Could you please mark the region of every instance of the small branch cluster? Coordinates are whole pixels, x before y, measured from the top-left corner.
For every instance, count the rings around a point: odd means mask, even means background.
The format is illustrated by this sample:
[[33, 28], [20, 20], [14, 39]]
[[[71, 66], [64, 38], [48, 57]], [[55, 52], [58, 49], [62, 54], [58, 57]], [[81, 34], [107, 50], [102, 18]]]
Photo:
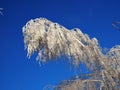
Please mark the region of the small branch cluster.
[[3, 12], [3, 8], [0, 8], [0, 14], [3, 15], [2, 10]]

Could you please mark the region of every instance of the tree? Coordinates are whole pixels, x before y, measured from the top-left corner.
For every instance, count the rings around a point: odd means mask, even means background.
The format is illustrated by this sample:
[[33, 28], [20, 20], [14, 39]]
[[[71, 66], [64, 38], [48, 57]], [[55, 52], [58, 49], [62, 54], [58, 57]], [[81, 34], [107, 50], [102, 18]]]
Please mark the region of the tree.
[[120, 87], [120, 46], [115, 46], [109, 50], [109, 51], [104, 54], [96, 38], [92, 38], [92, 39], [86, 34], [82, 33], [80, 29], [76, 28], [71, 30], [69, 30], [62, 26], [57, 23], [54, 23], [44, 18], [39, 18], [32, 20], [28, 21], [26, 25], [23, 27], [23, 31], [25, 47], [26, 48], [28, 52], [27, 56], [30, 58], [30, 57], [34, 52], [38, 52], [38, 55], [36, 59], [37, 60], [42, 63], [44, 63], [51, 60], [53, 58], [57, 59], [57, 57], [59, 57], [63, 55], [68, 57], [68, 61], [72, 63], [75, 67], [78, 67], [81, 62], [85, 64], [87, 64], [86, 65], [92, 73], [84, 75], [88, 77], [87, 79], [83, 78], [81, 79], [78, 75], [79, 79], [69, 80], [64, 81], [53, 89], [56, 90], [118, 90]]

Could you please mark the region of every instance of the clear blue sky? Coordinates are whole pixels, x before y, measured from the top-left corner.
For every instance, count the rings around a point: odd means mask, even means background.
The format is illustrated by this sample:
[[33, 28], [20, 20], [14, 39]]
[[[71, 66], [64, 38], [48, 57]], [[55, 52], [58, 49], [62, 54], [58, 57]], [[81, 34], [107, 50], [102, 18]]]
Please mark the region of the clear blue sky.
[[28, 20], [40, 17], [43, 17], [48, 19], [54, 22], [57, 22], [62, 25], [69, 29], [75, 28], [79, 28], [85, 33], [89, 34], [90, 38], [95, 37], [98, 39], [101, 46], [110, 48], [115, 45], [120, 43], [120, 31], [117, 30], [112, 27], [112, 22], [115, 21], [119, 21], [120, 19], [120, 0], [0, 0], [0, 8], [4, 8], [3, 14], [5, 15], [1, 16], [0, 17], [0, 90], [42, 90], [43, 87], [48, 84], [52, 84], [54, 85], [58, 84], [60, 80], [68, 79], [72, 76], [74, 75], [73, 70], [71, 70], [67, 62], [66, 64], [63, 60], [58, 62], [54, 61], [53, 61], [41, 66], [35, 61], [35, 55], [31, 57], [30, 61], [26, 57], [27, 52], [24, 49], [23, 37], [22, 32], [22, 28], [26, 23]]

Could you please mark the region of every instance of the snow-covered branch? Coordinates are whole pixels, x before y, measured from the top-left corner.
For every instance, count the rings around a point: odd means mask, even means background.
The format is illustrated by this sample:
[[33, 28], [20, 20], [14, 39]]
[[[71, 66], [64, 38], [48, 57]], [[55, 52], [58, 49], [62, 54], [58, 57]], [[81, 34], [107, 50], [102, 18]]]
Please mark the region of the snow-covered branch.
[[87, 34], [83, 34], [80, 29], [76, 28], [71, 30], [69, 30], [62, 26], [56, 23], [54, 23], [44, 18], [36, 18], [38, 19], [31, 20], [23, 27], [24, 41], [26, 49], [27, 47], [28, 53], [28, 57], [29, 57], [36, 51], [38, 52], [38, 56], [37, 58], [43, 62], [47, 62], [46, 61], [51, 59], [52, 58], [56, 58], [62, 55], [66, 55], [69, 58], [74, 57], [73, 64], [78, 65], [80, 61], [88, 63], [87, 62], [93, 63], [93, 61], [98, 59], [102, 57], [101, 49], [100, 48], [97, 39], [95, 38], [90, 39], [88, 35]]
[[[25, 47], [26, 48], [28, 52], [27, 56], [29, 57], [35, 52], [39, 53], [38, 54], [37, 59], [39, 62], [45, 62], [49, 61], [53, 58], [57, 59], [59, 57], [63, 55], [68, 57], [68, 58], [71, 63], [71, 59], [73, 59], [72, 62], [74, 66], [78, 66], [80, 62], [84, 62], [89, 69], [90, 70], [95, 72], [93, 73], [97, 73], [94, 78], [93, 83], [96, 81], [102, 81], [103, 85], [101, 86], [103, 86], [101, 90], [118, 90], [120, 87], [120, 46], [118, 45], [112, 48], [105, 54], [102, 53], [102, 49], [99, 44], [96, 38], [91, 38], [86, 34], [82, 33], [80, 29], [76, 28], [71, 30], [69, 30], [62, 26], [57, 23], [54, 23], [44, 18], [39, 18], [28, 21], [27, 24], [23, 27], [23, 31]], [[77, 89], [71, 89], [72, 90], [77, 90]], [[65, 89], [66, 90], [71, 90], [69, 89]], [[79, 83], [79, 85], [83, 85], [81, 84]], [[60, 89], [60, 90], [64, 90], [64, 89]], [[82, 89], [78, 89], [78, 90], [80, 90]], [[95, 89], [90, 89], [93, 90]]]

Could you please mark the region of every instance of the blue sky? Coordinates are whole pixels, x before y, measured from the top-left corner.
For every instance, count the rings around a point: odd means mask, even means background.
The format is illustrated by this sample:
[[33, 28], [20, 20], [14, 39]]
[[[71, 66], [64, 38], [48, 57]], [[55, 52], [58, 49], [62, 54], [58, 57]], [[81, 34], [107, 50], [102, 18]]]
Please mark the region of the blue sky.
[[69, 29], [75, 28], [79, 28], [85, 33], [89, 34], [90, 38], [95, 37], [99, 40], [100, 45], [103, 47], [111, 48], [112, 46], [120, 44], [120, 31], [119, 31], [112, 27], [112, 22], [115, 21], [120, 21], [120, 0], [0, 0], [0, 8], [4, 8], [3, 12], [4, 16], [0, 16], [0, 90], [42, 90], [42, 89], [45, 85], [50, 84], [54, 85], [58, 84], [61, 80], [68, 79], [75, 74], [74, 70], [73, 69], [71, 70], [68, 64], [61, 58], [62, 61], [53, 61], [41, 66], [35, 61], [35, 55], [31, 57], [30, 61], [26, 56], [27, 52], [24, 49], [23, 37], [22, 32], [22, 28], [26, 23], [28, 21], [35, 18], [42, 17], [46, 18], [54, 22], [56, 22], [64, 26]]

